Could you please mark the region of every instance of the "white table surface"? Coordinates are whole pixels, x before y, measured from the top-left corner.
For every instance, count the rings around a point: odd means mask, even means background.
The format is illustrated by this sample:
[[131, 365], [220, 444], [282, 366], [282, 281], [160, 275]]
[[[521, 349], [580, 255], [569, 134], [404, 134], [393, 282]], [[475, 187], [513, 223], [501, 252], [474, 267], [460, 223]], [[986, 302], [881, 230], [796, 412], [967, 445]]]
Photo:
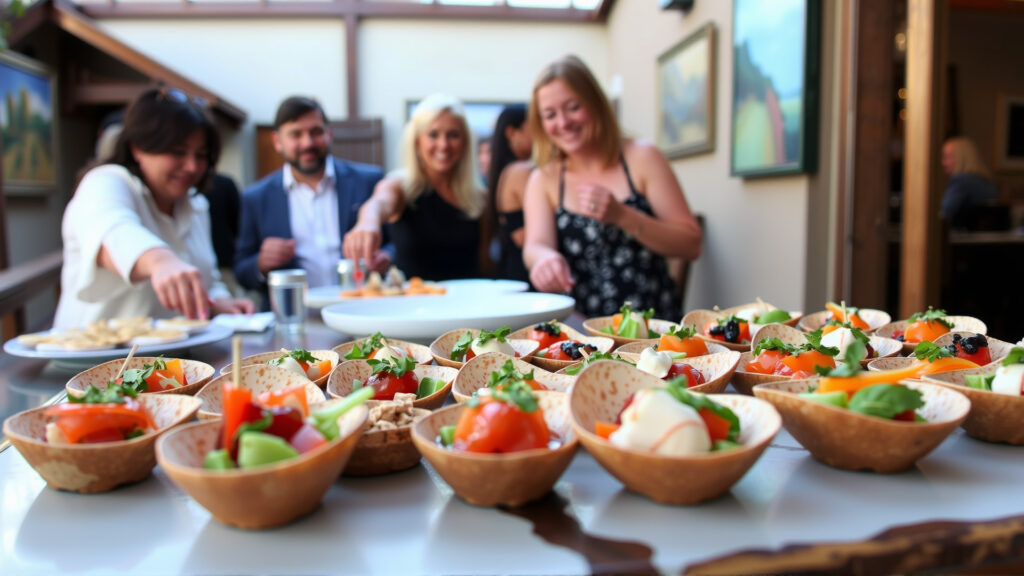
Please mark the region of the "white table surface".
[[[103, 494], [83, 495], [50, 490], [13, 447], [0, 454], [0, 573], [7, 574], [289, 574], [296, 573], [367, 574], [478, 574], [482, 573], [583, 574], [593, 571], [584, 556], [568, 548], [549, 544], [533, 533], [531, 523], [502, 510], [470, 506], [456, 497], [426, 463], [404, 472], [373, 478], [342, 478], [329, 490], [320, 509], [288, 526], [258, 533], [223, 526], [168, 480], [158, 467], [146, 481]], [[555, 493], [565, 501], [567, 517], [558, 517], [556, 504], [538, 507], [555, 517], [561, 533], [571, 533], [575, 520], [588, 536], [642, 543], [652, 548], [654, 568], [663, 573], [677, 573], [695, 564], [744, 550], [775, 552], [788, 545], [870, 539], [888, 528], [929, 521], [981, 521], [1024, 515], [1024, 448], [978, 442], [959, 430], [909, 472], [893, 475], [844, 472], [816, 462], [784, 430], [746, 476], [722, 499], [692, 507], [667, 507], [625, 490], [582, 449], [556, 486]]]

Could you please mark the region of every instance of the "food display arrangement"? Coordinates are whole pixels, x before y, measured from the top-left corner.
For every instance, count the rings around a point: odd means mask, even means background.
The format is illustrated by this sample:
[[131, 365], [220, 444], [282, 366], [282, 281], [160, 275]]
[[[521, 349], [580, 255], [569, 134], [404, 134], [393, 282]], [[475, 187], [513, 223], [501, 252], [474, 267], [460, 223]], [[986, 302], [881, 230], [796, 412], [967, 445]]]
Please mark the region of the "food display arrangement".
[[158, 465], [175, 486], [224, 524], [252, 531], [290, 524], [317, 508], [341, 476], [384, 478], [426, 460], [439, 481], [469, 505], [515, 510], [548, 501], [581, 449], [624, 489], [685, 518], [693, 505], [724, 498], [757, 463], [782, 429], [821, 463], [843, 473], [893, 474], [913, 468], [961, 426], [972, 437], [987, 443], [1024, 444], [1019, 424], [1024, 414], [1024, 347], [986, 337], [983, 322], [930, 310], [895, 323], [884, 313], [829, 304], [825, 311], [805, 316], [760, 302], [728, 309], [691, 311], [679, 321], [663, 320], [625, 304], [618, 315], [584, 321], [586, 335], [557, 320], [517, 327], [465, 328], [439, 334], [430, 347], [391, 338], [379, 332], [324, 350], [287, 349], [248, 356], [219, 369], [184, 358], [143, 357], [109, 361], [84, 371], [68, 381], [69, 403], [20, 412], [4, 421], [3, 432], [51, 489], [84, 493], [103, 492], [141, 481]]

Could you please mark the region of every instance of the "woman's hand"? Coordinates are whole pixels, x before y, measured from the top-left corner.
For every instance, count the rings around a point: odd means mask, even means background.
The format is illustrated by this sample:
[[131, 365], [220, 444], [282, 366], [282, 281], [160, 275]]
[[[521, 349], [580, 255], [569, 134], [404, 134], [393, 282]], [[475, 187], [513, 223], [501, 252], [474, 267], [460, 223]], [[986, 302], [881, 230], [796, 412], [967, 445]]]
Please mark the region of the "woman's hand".
[[255, 313], [255, 306], [252, 301], [244, 298], [220, 298], [212, 301], [211, 311], [211, 315], [226, 314], [245, 314], [247, 315]]
[[343, 237], [342, 251], [345, 258], [358, 262], [361, 258], [369, 267], [378, 264], [378, 253], [382, 240], [382, 235], [379, 227], [358, 224]]
[[166, 308], [178, 311], [190, 319], [208, 320], [209, 316], [208, 304], [209, 300], [199, 270], [193, 266], [183, 261], [167, 251], [168, 256], [160, 257], [158, 262], [153, 263], [149, 277], [154, 291], [161, 304]]
[[594, 184], [580, 184], [575, 188], [577, 204], [580, 214], [607, 224], [616, 225], [624, 208], [608, 189]]
[[534, 287], [543, 292], [560, 293], [567, 293], [572, 289], [574, 282], [565, 258], [557, 252], [552, 251], [551, 253], [537, 261], [530, 270], [530, 280]]

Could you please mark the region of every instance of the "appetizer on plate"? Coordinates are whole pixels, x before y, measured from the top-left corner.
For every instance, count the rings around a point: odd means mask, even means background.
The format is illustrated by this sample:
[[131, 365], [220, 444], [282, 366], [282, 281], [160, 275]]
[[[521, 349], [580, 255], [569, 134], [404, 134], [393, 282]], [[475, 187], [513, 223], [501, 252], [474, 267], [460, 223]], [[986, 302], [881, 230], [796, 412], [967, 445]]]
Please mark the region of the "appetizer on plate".
[[[325, 401], [324, 393], [316, 383], [311, 381], [304, 375], [261, 363], [241, 365], [239, 381], [242, 387], [250, 389], [255, 396], [274, 391], [287, 389], [297, 386], [304, 390], [307, 406]], [[222, 414], [222, 390], [224, 384], [233, 382], [233, 370], [213, 379], [195, 395], [203, 402], [197, 416], [200, 420], [220, 418]]]
[[808, 332], [826, 327], [826, 325], [838, 323], [848, 323], [866, 333], [872, 333], [878, 328], [891, 322], [891, 316], [882, 310], [859, 308], [845, 305], [845, 301], [839, 304], [827, 301], [826, 310], [803, 316], [796, 326], [803, 331]]
[[428, 347], [410, 342], [387, 338], [379, 331], [363, 339], [341, 344], [332, 349], [344, 360], [368, 359], [384, 359], [388, 357], [400, 358], [411, 355], [418, 364], [432, 364], [433, 358]]
[[139, 395], [111, 382], [104, 390], [91, 386], [82, 398], [70, 399], [70, 403], [32, 409], [10, 417], [3, 423], [3, 433], [51, 488], [84, 493], [104, 492], [123, 484], [137, 482], [147, 477], [156, 463], [153, 446], [158, 436], [168, 429], [191, 419], [202, 403], [193, 397], [181, 395]]
[[653, 318], [654, 310], [650, 309], [643, 311], [633, 309], [629, 301], [620, 308], [620, 312], [611, 316], [591, 318], [585, 321], [583, 325], [585, 330], [592, 335], [611, 337], [618, 346], [633, 342], [657, 339], [662, 334], [677, 326], [675, 323]]
[[533, 356], [539, 348], [539, 343], [531, 339], [509, 338], [511, 330], [507, 325], [493, 331], [486, 331], [474, 329], [458, 329], [447, 332], [436, 339], [430, 346], [431, 353], [438, 364], [455, 368], [461, 368], [465, 362], [476, 356], [491, 352], [496, 352], [520, 359], [527, 360]]
[[910, 353], [918, 343], [925, 341], [933, 341], [952, 331], [964, 331], [979, 334], [985, 334], [988, 330], [983, 322], [975, 318], [967, 316], [951, 316], [946, 314], [945, 310], [937, 310], [929, 307], [927, 311], [913, 314], [906, 320], [891, 322], [875, 330], [877, 335], [894, 339], [904, 343], [904, 352]]
[[925, 377], [925, 381], [948, 387], [962, 393], [970, 399], [972, 409], [963, 424], [964, 431], [972, 437], [985, 441], [1024, 445], [1024, 428], [1019, 424], [1024, 418], [1024, 347], [1014, 347], [1002, 360], [975, 369], [934, 374]]
[[[581, 373], [570, 394], [570, 412], [573, 426], [587, 451], [628, 489], [665, 504], [688, 505], [718, 497], [728, 491], [759, 458], [779, 429], [781, 422], [778, 414], [769, 404], [753, 398], [734, 395], [705, 396], [685, 389], [680, 380], [668, 388], [665, 382], [622, 363], [605, 361], [593, 364]], [[720, 447], [729, 449], [712, 451], [717, 439]], [[622, 424], [616, 429], [616, 422], [620, 417]]]
[[326, 388], [328, 395], [335, 398], [345, 397], [359, 388], [366, 387], [374, 390], [374, 400], [391, 400], [395, 394], [415, 394], [414, 407], [432, 410], [440, 407], [447, 398], [458, 370], [450, 367], [416, 364], [412, 358], [408, 357], [399, 360], [350, 360], [342, 363], [330, 376]]
[[[296, 456], [290, 454], [291, 444], [271, 440], [264, 447], [262, 437], [256, 435], [256, 462], [252, 466], [228, 469], [203, 468], [209, 452], [237, 443], [243, 456], [254, 433], [242, 431], [225, 440], [227, 425], [240, 420], [233, 408], [231, 419], [201, 422], [181, 427], [161, 437], [157, 443], [156, 454], [161, 467], [171, 480], [222, 523], [245, 529], [263, 529], [286, 524], [318, 507], [324, 495], [337, 479], [349, 458], [365, 425], [368, 409], [360, 404], [367, 394], [365, 390], [348, 399], [310, 405], [312, 422], [304, 420], [298, 428], [308, 430], [307, 424], [325, 436], [335, 438]], [[240, 369], [241, 381], [247, 389], [256, 391], [257, 387], [246, 381], [250, 377], [269, 370], [291, 376], [289, 373], [263, 366], [247, 366]], [[256, 405], [263, 422], [274, 419], [272, 411]], [[235, 406], [233, 393], [224, 390], [224, 396], [232, 398], [231, 405]], [[291, 458], [276, 459], [283, 453]], [[254, 405], [245, 402], [245, 411]], [[222, 396], [219, 381], [217, 395]]]
[[[155, 394], [180, 394], [193, 395], [212, 379], [215, 373], [213, 367], [205, 363], [186, 359], [136, 356], [129, 360], [118, 383], [125, 383], [138, 393]], [[69, 395], [82, 395], [89, 386], [94, 386], [102, 390], [115, 378], [125, 364], [125, 359], [115, 359], [96, 366], [77, 374], [68, 381], [65, 387]]]
[[432, 282], [425, 282], [421, 277], [412, 277], [407, 282], [405, 276], [397, 267], [393, 266], [388, 270], [386, 277], [382, 277], [377, 271], [370, 272], [364, 285], [360, 288], [353, 290], [344, 290], [339, 294], [344, 298], [372, 298], [389, 296], [442, 295], [446, 293], [446, 287]]
[[863, 372], [859, 364], [865, 353], [864, 345], [856, 341], [848, 349], [841, 365], [819, 378], [766, 383], [753, 387], [755, 396], [771, 402], [782, 415], [784, 426], [815, 458], [830, 466], [850, 470], [869, 470], [881, 473], [891, 473], [906, 470], [936, 447], [966, 418], [971, 403], [961, 394], [938, 386], [904, 381], [916, 375], [917, 367], [885, 372]]
[[488, 353], [475, 357], [464, 365], [458, 372], [452, 390], [457, 403], [465, 403], [480, 389], [495, 386], [516, 380], [522, 380], [534, 390], [559, 392], [566, 393], [575, 379], [564, 374], [554, 374], [521, 360], [497, 353]]
[[[239, 363], [243, 367], [253, 365], [269, 365], [284, 369], [311, 381], [321, 388], [325, 386], [329, 375], [338, 364], [339, 354], [333, 350], [307, 350], [299, 348], [288, 350], [283, 348], [276, 352], [269, 352], [257, 354], [242, 358]], [[233, 372], [234, 364], [229, 364], [221, 369], [221, 375]]]
[[482, 390], [475, 401], [441, 409], [417, 421], [413, 426], [413, 441], [438, 474], [450, 485], [457, 495], [472, 504], [480, 506], [519, 506], [539, 498], [548, 493], [573, 459], [577, 445], [576, 436], [568, 422], [566, 394], [550, 392], [535, 392], [519, 381], [499, 388]]

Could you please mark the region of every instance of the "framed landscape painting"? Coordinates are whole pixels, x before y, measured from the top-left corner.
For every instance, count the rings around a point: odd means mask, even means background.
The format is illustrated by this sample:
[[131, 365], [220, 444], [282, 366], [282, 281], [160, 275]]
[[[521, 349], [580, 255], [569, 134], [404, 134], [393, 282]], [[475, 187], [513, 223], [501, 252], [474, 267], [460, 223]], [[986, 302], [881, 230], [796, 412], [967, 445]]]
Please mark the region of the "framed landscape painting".
[[0, 136], [2, 140], [3, 182], [4, 191], [29, 193], [51, 191], [56, 185], [56, 163], [54, 149], [54, 114], [52, 76], [46, 68], [11, 51], [0, 52]]
[[733, 73], [731, 174], [746, 177], [813, 172], [816, 164], [820, 47], [820, 0], [776, 0], [772, 2], [757, 0], [735, 0], [733, 27]]
[[714, 24], [708, 23], [667, 51], [658, 58], [658, 99], [657, 144], [668, 158], [677, 158], [715, 150], [715, 91], [716, 67], [715, 52], [716, 36]]

